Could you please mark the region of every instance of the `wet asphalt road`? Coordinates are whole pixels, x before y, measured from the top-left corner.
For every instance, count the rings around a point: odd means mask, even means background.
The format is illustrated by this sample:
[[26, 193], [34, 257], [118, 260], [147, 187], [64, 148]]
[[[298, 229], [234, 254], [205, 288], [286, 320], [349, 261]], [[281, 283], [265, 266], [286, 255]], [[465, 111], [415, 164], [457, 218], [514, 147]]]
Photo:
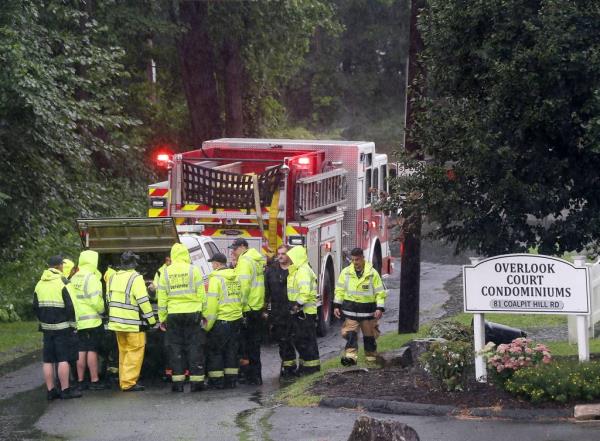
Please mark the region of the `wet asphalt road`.
[[[39, 362], [0, 377], [0, 440], [50, 440], [57, 439], [80, 440], [283, 440], [346, 440], [351, 430], [353, 422], [360, 412], [317, 408], [293, 408], [272, 406], [270, 398], [279, 386], [278, 379], [279, 361], [275, 345], [265, 345], [262, 352], [264, 385], [260, 387], [242, 385], [236, 390], [203, 392], [198, 394], [172, 394], [166, 384], [151, 384], [145, 392], [129, 394], [116, 391], [86, 392], [82, 399], [46, 403]], [[405, 422], [414, 427], [423, 440], [505, 440], [510, 438], [522, 440], [573, 440], [583, 441], [600, 439], [600, 427], [576, 425], [566, 422], [547, 424], [529, 424], [494, 421], [462, 420], [436, 417], [410, 417], [386, 415], [375, 416]], [[450, 296], [444, 289], [444, 283], [460, 274], [461, 266], [422, 262], [421, 287], [421, 322], [444, 315], [443, 305]], [[385, 280], [390, 294], [381, 327], [384, 332], [395, 331], [397, 324], [398, 302], [398, 274]], [[322, 359], [337, 355], [343, 344], [338, 327], [334, 327], [329, 335], [319, 341]]]

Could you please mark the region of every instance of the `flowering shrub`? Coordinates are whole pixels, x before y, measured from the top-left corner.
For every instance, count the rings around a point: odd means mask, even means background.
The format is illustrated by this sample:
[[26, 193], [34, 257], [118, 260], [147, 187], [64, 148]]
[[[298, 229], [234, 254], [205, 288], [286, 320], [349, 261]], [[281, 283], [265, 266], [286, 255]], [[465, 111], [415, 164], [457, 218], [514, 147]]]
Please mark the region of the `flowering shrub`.
[[533, 402], [550, 401], [564, 402], [578, 400], [592, 401], [600, 398], [600, 363], [595, 361], [582, 363], [575, 361], [565, 361], [561, 360], [548, 365], [526, 368], [514, 373], [512, 377], [506, 381], [504, 387], [507, 391], [523, 397]]
[[491, 342], [484, 347], [482, 354], [486, 357], [490, 375], [496, 382], [502, 385], [512, 376], [514, 372], [522, 368], [536, 366], [550, 363], [552, 358], [548, 347], [542, 344], [533, 344], [531, 339], [523, 338], [518, 338], [513, 340], [510, 344], [501, 344], [497, 347]]
[[456, 341], [442, 342], [444, 343], [436, 342], [431, 344], [429, 350], [420, 356], [420, 363], [427, 373], [428, 372], [443, 390], [452, 391], [459, 391], [464, 390], [464, 386], [467, 376], [472, 371], [473, 363], [473, 352], [471, 343]]

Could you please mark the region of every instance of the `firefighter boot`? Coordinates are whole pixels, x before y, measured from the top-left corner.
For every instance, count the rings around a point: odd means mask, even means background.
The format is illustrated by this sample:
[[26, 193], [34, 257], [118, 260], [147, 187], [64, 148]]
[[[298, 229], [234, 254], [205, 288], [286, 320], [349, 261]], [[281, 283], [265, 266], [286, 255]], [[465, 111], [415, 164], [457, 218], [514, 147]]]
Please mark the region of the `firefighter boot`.
[[237, 375], [226, 375], [224, 378], [224, 388], [229, 389], [235, 389], [237, 386]]
[[344, 366], [353, 366], [357, 364], [358, 337], [357, 333], [355, 331], [351, 331], [346, 334], [345, 338], [347, 341], [345, 348], [344, 354], [341, 359], [341, 364]]
[[182, 382], [173, 382], [172, 386], [171, 388], [172, 392], [184, 392], [184, 383]]
[[297, 371], [295, 366], [293, 367], [283, 367], [281, 370], [280, 375], [280, 379], [283, 381], [291, 381], [295, 379], [299, 376], [298, 371]]
[[191, 385], [190, 392], [200, 392], [205, 390], [205, 386], [203, 382], [192, 382]]
[[212, 377], [214, 378], [209, 378], [208, 383], [208, 387], [211, 389], [224, 389], [224, 378], [222, 377]]

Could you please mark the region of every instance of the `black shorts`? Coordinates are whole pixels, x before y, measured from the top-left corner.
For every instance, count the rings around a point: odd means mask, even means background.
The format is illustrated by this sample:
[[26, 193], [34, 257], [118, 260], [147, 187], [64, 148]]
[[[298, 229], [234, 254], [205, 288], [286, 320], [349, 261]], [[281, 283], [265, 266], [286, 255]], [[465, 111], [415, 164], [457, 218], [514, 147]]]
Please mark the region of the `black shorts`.
[[43, 337], [43, 362], [48, 363], [69, 362], [76, 361], [78, 357], [78, 344], [77, 335], [74, 331], [68, 330], [63, 332], [44, 332]]
[[78, 350], [81, 352], [98, 352], [102, 343], [103, 331], [104, 333], [103, 326], [99, 326], [97, 327], [80, 330], [77, 332], [78, 340]]

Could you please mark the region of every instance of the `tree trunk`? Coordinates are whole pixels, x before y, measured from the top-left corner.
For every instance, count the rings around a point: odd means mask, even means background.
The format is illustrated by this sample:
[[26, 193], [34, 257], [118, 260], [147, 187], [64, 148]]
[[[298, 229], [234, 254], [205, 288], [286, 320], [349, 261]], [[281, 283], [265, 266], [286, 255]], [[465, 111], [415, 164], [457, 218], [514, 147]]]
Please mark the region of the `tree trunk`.
[[[400, 291], [398, 333], [410, 333], [417, 332], [419, 327], [420, 279], [421, 220], [421, 214], [417, 203], [412, 207], [404, 209], [405, 213], [403, 250], [401, 258]], [[417, 58], [418, 54], [423, 48], [423, 42], [417, 27], [417, 19], [419, 11], [425, 4], [424, 0], [411, 0], [410, 39], [407, 84], [411, 86], [418, 73], [420, 67]], [[415, 110], [412, 104], [411, 94], [416, 92], [409, 87], [407, 91], [405, 121], [405, 149], [410, 152], [418, 152], [420, 148], [411, 135], [414, 128]]]
[[243, 107], [243, 98], [242, 100], [244, 78], [243, 71], [243, 65], [240, 50], [239, 41], [227, 40], [224, 44], [222, 51], [224, 66], [225, 109], [226, 113], [225, 126], [226, 137], [244, 137]]
[[181, 1], [179, 5], [180, 9], [180, 20], [188, 26], [188, 31], [178, 40], [177, 45], [182, 71], [182, 78], [190, 116], [192, 132], [192, 141], [195, 147], [200, 147], [204, 140], [222, 137], [222, 123], [220, 117], [220, 108], [215, 75], [216, 69], [216, 62], [212, 43], [206, 27], [205, 20], [207, 13], [207, 2], [197, 2]]

